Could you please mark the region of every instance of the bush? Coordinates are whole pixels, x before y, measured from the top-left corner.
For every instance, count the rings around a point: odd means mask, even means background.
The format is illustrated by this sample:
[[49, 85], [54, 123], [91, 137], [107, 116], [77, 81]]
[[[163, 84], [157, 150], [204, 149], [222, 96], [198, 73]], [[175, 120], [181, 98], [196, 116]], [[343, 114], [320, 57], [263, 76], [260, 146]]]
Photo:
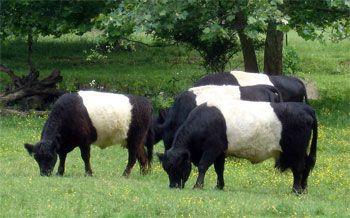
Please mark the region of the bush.
[[290, 46], [286, 47], [285, 47], [283, 51], [283, 72], [286, 74], [294, 74], [300, 70], [300, 58], [296, 51], [293, 47], [288, 47]]

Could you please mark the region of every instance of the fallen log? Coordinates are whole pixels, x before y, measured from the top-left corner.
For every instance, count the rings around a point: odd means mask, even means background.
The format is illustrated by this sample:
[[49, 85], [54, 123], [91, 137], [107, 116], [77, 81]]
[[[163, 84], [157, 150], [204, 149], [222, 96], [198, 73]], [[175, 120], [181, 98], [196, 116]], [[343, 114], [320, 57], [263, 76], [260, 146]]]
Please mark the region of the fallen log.
[[[12, 83], [8, 85], [4, 93], [0, 94], [0, 105], [5, 106], [10, 106], [20, 102], [22, 103], [22, 109], [44, 109], [61, 95], [65, 93], [65, 92], [57, 88], [57, 83], [63, 80], [58, 69], [53, 70], [51, 74], [45, 78], [39, 81], [39, 72], [34, 69], [29, 72], [26, 76], [20, 77], [18, 76], [10, 69], [1, 64], [0, 67], [0, 71], [6, 73], [11, 79]], [[30, 105], [30, 102], [35, 102], [35, 104]], [[23, 104], [25, 105], [23, 108]]]

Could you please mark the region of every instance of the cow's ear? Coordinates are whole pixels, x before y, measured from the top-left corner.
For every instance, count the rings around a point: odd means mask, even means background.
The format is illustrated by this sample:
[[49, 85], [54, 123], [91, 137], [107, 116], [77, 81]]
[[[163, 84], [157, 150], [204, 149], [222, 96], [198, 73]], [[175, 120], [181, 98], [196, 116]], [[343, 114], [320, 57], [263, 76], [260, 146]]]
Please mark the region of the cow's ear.
[[25, 142], [24, 146], [28, 152], [29, 154], [29, 155], [33, 156], [34, 154], [34, 145], [33, 145], [26, 143]]
[[160, 162], [162, 163], [164, 159], [164, 153], [158, 153], [157, 151], [156, 155], [157, 155]]

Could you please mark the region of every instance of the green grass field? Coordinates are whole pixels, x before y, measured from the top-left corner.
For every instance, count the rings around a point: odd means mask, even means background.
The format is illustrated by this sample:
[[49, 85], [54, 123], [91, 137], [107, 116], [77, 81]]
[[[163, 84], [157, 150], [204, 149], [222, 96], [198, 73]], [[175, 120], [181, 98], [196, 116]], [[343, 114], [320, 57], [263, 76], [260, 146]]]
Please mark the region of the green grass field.
[[[140, 175], [138, 165], [134, 169], [127, 180], [121, 176], [127, 162], [127, 150], [117, 146], [101, 150], [93, 146], [91, 154], [94, 173], [93, 178], [85, 177], [83, 163], [78, 149], [68, 154], [65, 177], [40, 177], [38, 168], [35, 162], [22, 147], [24, 142], [34, 143], [39, 140], [40, 134], [45, 118], [32, 115], [26, 117], [12, 116], [0, 116], [0, 217], [40, 216], [61, 217], [65, 216], [100, 217], [120, 216], [131, 217], [160, 216], [248, 216], [292, 216], [296, 217], [305, 216], [350, 217], [350, 211], [350, 45], [350, 41], [344, 41], [338, 44], [303, 41], [294, 34], [289, 34], [289, 44], [295, 48], [301, 59], [301, 70], [296, 74], [305, 79], [314, 81], [320, 92], [320, 99], [311, 101], [311, 105], [316, 109], [319, 121], [319, 140], [316, 166], [309, 178], [309, 194], [297, 196], [291, 193], [292, 179], [291, 172], [281, 174], [273, 168], [273, 160], [255, 166], [241, 159], [226, 159], [225, 178], [226, 185], [224, 191], [215, 190], [216, 176], [212, 167], [206, 176], [204, 190], [192, 190], [198, 170], [193, 170], [184, 190], [169, 190], [168, 185], [168, 178], [156, 159], [151, 173], [145, 176]], [[199, 65], [198, 55], [183, 48], [170, 47], [164, 48], [140, 48], [134, 52], [116, 52], [108, 55], [107, 60], [92, 62], [86, 61], [84, 51], [93, 48], [94, 38], [88, 35], [82, 38], [67, 36], [59, 39], [41, 38], [35, 48], [35, 62], [41, 72], [45, 75], [55, 68], [61, 69], [64, 80], [59, 86], [72, 90], [76, 89], [76, 83], [89, 84], [93, 79], [112, 90], [135, 93], [142, 93], [153, 99], [158, 106], [164, 103], [158, 101], [160, 92], [175, 93], [190, 86], [192, 81], [205, 73]], [[24, 43], [17, 41], [13, 41], [1, 47], [1, 62], [10, 67], [16, 72], [24, 73], [26, 68], [25, 62]], [[233, 57], [229, 67], [241, 66], [241, 56]], [[0, 90], [9, 79], [0, 74]], [[162, 151], [164, 146], [160, 143], [155, 146], [157, 151]], [[263, 59], [260, 52], [259, 60]]]

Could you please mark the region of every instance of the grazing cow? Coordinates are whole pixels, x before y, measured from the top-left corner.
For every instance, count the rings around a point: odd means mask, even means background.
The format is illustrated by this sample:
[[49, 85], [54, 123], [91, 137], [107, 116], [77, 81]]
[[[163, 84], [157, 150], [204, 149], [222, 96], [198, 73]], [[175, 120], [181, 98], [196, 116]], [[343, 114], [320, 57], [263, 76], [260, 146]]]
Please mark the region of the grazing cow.
[[212, 99], [216, 99], [227, 100], [231, 99], [236, 100], [262, 101], [273, 102], [280, 102], [281, 100], [280, 95], [277, 89], [271, 86], [265, 85], [247, 86], [243, 87], [226, 85], [222, 86], [209, 85], [207, 86], [195, 87], [188, 90], [184, 92], [177, 96], [173, 105], [169, 110], [166, 116], [166, 119], [163, 124], [153, 124], [153, 126], [158, 126], [159, 131], [162, 138], [164, 142], [165, 150], [169, 149], [173, 140], [175, 134], [177, 130], [180, 126], [186, 119], [189, 113], [197, 106]]
[[[310, 170], [314, 167], [316, 159], [317, 133], [317, 122], [314, 110], [309, 106], [303, 103], [294, 102], [274, 103], [239, 101], [213, 101], [202, 104], [194, 109], [177, 132], [170, 150], [158, 155], [164, 169], [169, 176], [170, 187], [176, 187], [183, 188], [189, 176], [191, 169], [191, 161], [198, 167], [199, 174], [194, 188], [203, 188], [205, 173], [213, 163], [217, 176], [217, 188], [221, 189], [225, 186], [223, 177], [225, 156], [233, 156], [247, 159], [254, 164], [259, 163], [271, 157], [276, 159], [276, 167], [283, 171], [291, 168], [294, 178], [293, 191], [299, 194], [307, 189], [307, 180]], [[311, 134], [313, 135], [309, 154], [307, 154]]]
[[85, 164], [85, 169], [86, 175], [92, 176], [92, 171], [90, 163], [90, 145], [94, 144], [103, 149], [114, 144], [120, 144], [125, 145], [128, 150], [129, 156], [127, 165], [123, 175], [128, 177], [137, 158], [141, 166], [141, 172], [146, 173], [148, 159], [145, 153], [144, 143], [151, 121], [152, 106], [146, 98], [137, 96], [107, 93], [91, 91], [79, 91], [78, 93], [70, 94], [66, 94], [60, 97], [54, 105], [52, 110], [43, 128], [40, 141], [34, 145], [28, 144], [24, 146], [32, 157], [33, 155], [39, 166], [41, 175], [50, 176], [56, 163], [58, 154], [60, 160], [57, 175], [64, 175], [66, 155], [76, 147], [80, 148], [82, 158]]
[[193, 86], [214, 85], [237, 85], [241, 86], [264, 85], [268, 85], [273, 86], [277, 88], [281, 94], [283, 101], [288, 102], [302, 102], [305, 100], [306, 104], [308, 101], [307, 94], [305, 86], [301, 80], [297, 78], [293, 77], [285, 76], [269, 76], [265, 74], [259, 73], [249, 73], [241, 71], [233, 71], [229, 72], [221, 73], [207, 75], [196, 82]]

